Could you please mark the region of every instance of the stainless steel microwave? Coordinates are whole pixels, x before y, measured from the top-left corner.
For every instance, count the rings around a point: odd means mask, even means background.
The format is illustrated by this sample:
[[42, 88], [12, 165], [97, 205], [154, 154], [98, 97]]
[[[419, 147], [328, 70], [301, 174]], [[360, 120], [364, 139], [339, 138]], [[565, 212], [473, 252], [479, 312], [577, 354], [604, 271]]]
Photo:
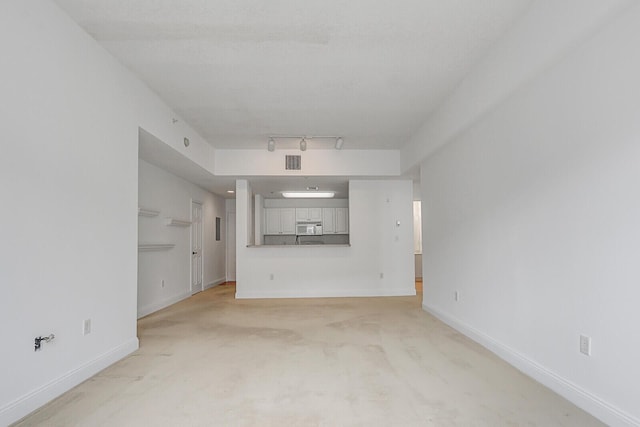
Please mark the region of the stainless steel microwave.
[[317, 222], [311, 223], [306, 222], [302, 223], [298, 222], [296, 225], [296, 235], [301, 236], [311, 235], [316, 236], [322, 235], [322, 224]]

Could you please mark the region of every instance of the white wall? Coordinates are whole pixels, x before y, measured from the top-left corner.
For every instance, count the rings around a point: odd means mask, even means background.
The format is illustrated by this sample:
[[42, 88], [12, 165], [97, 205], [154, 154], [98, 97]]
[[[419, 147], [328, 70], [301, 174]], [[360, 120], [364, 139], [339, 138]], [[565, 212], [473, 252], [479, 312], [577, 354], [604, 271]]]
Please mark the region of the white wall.
[[478, 120], [482, 120], [483, 115], [512, 95], [521, 85], [525, 84], [556, 62], [614, 17], [636, 2], [632, 0], [574, 0], [552, 1], [533, 1], [525, 13], [463, 80], [453, 92], [429, 118], [401, 150], [401, 171], [406, 172], [440, 147], [446, 144]]
[[[139, 243], [168, 243], [175, 244], [174, 248], [164, 251], [138, 252], [138, 317], [144, 316], [167, 306], [191, 295], [190, 276], [190, 227], [170, 227], [166, 225], [166, 217], [190, 220], [192, 200], [203, 203], [203, 282], [205, 289], [225, 282], [225, 226], [226, 220], [224, 199], [142, 160], [139, 160], [139, 205], [160, 212], [156, 217], [139, 217], [138, 238]], [[221, 218], [221, 241], [215, 241], [215, 217]]]
[[[0, 48], [2, 52], [0, 88], [0, 131], [2, 150], [0, 157], [0, 218], [2, 226], [0, 245], [0, 334], [2, 338], [0, 392], [0, 426], [13, 422], [137, 348], [136, 311], [138, 127], [142, 126], [168, 143], [178, 145], [183, 135], [191, 137], [191, 156], [213, 162], [210, 146], [181, 122], [173, 124], [171, 119], [175, 114], [51, 2], [43, 0], [7, 0], [0, 3]], [[54, 333], [57, 338], [34, 353], [34, 337]], [[92, 318], [92, 333], [86, 336], [81, 334], [83, 321]]]
[[217, 150], [215, 157], [215, 171], [216, 175], [247, 176], [282, 176], [285, 172], [285, 155], [301, 155], [301, 171], [286, 171], [286, 176], [398, 176], [400, 172], [400, 152], [396, 150], [311, 150], [304, 152], [297, 150], [276, 150], [272, 153], [266, 150], [266, 139], [265, 142], [265, 150]]
[[[349, 189], [350, 217], [350, 247], [320, 246], [247, 247], [247, 226], [237, 231], [237, 297], [241, 298], [405, 295], [415, 295], [413, 255], [412, 186], [410, 181], [363, 181], [350, 181]], [[248, 186], [246, 181], [239, 179], [237, 187], [237, 224], [247, 224], [247, 215], [251, 211], [246, 194]], [[400, 226], [396, 227], [396, 221], [400, 221]]]
[[[547, 70], [512, 92], [510, 96], [425, 161], [422, 166], [424, 307], [485, 345], [528, 373], [611, 425], [640, 425], [640, 368], [637, 361], [640, 353], [640, 285], [640, 166], [640, 4], [628, 10]], [[591, 357], [579, 353], [579, 334], [589, 335], [594, 343]], [[454, 301], [454, 291], [460, 291], [460, 301]]]

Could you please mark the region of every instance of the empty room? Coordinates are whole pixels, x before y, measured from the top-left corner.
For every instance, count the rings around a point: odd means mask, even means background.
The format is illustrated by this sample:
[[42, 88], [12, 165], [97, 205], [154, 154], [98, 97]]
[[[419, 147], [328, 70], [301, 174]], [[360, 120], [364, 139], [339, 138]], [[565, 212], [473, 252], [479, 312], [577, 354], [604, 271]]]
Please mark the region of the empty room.
[[201, 426], [525, 426], [640, 426], [640, 3], [633, 0], [424, 0], [324, 2], [239, 0], [5, 0], [0, 3], [1, 80], [0, 237], [0, 426], [168, 425]]

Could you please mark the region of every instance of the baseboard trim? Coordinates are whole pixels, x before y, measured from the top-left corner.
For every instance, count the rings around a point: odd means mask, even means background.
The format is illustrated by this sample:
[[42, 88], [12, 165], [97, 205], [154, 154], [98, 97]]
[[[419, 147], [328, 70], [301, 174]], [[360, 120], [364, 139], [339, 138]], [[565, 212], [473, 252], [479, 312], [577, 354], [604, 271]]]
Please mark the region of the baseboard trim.
[[124, 358], [138, 349], [139, 343], [137, 338], [133, 338], [127, 341], [92, 360], [48, 383], [30, 392], [0, 408], [0, 425], [8, 425], [18, 421], [52, 400], [66, 392], [114, 363]]
[[191, 296], [191, 292], [187, 291], [173, 296], [169, 298], [144, 306], [138, 309], [138, 314], [137, 318], [139, 319], [169, 306], [185, 299]]
[[513, 349], [499, 342], [491, 337], [433, 306], [423, 303], [423, 309], [466, 336], [480, 344], [519, 370], [557, 393], [605, 423], [614, 426], [625, 426], [640, 427], [640, 420], [610, 404], [597, 396], [585, 390]]
[[226, 282], [226, 278], [223, 277], [215, 280], [206, 285], [205, 284], [204, 290], [214, 287]]
[[244, 292], [236, 290], [236, 299], [258, 299], [281, 298], [321, 298], [344, 297], [377, 297], [400, 296], [416, 296], [415, 286], [407, 289], [393, 289], [387, 290], [373, 289], [329, 290], [315, 289], [306, 291], [302, 290], [268, 291], [252, 291]]
[[[144, 306], [139, 309], [137, 318], [139, 319], [174, 304], [192, 296], [191, 292], [187, 291], [173, 296], [169, 298]], [[220, 278], [213, 281], [206, 285], [203, 289], [204, 290], [211, 288], [226, 282], [226, 278]]]

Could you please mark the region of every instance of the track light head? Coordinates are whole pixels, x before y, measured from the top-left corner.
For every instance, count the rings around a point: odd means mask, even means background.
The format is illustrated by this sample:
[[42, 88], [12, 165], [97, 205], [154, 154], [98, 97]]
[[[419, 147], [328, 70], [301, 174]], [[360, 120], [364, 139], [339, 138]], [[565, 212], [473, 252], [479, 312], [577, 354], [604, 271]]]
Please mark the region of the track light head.
[[339, 150], [342, 148], [344, 141], [342, 137], [337, 137], [336, 140], [335, 147], [338, 151]]

